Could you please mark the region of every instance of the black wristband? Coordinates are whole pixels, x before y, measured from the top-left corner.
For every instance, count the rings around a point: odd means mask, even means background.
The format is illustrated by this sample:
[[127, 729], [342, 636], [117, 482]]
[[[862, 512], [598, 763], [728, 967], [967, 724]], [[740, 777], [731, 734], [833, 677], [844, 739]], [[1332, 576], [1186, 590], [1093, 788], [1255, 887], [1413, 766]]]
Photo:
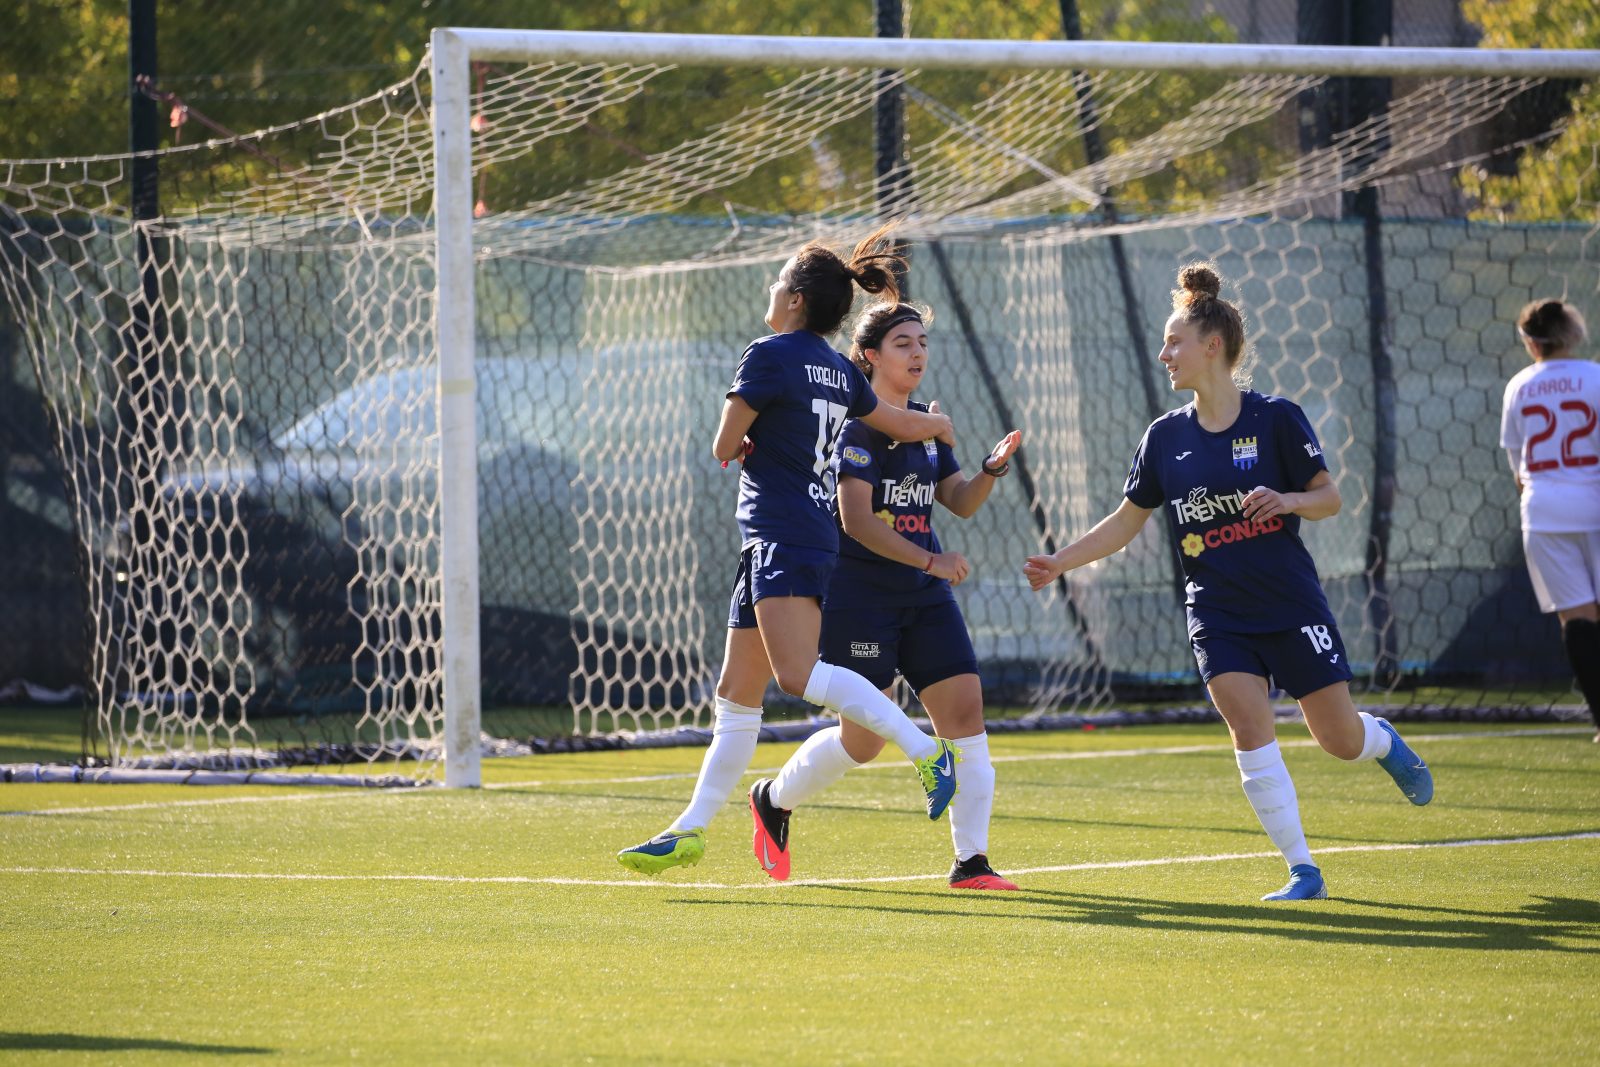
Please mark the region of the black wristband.
[[995, 467], [991, 467], [987, 456], [981, 465], [982, 472], [994, 478], [1000, 478], [1005, 476], [1009, 471], [1009, 461], [1004, 462]]

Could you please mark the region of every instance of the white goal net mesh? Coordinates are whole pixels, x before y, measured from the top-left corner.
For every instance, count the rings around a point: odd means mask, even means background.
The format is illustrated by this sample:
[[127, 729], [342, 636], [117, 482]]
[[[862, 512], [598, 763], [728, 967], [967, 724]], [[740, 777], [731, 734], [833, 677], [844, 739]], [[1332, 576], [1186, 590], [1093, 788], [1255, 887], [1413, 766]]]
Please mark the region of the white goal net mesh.
[[[959, 588], [992, 703], [1046, 713], [1195, 697], [1169, 530], [1153, 523], [1128, 550], [1035, 597], [1019, 574], [1025, 555], [1072, 540], [1117, 503], [1131, 450], [1149, 419], [1179, 402], [1152, 373], [1177, 266], [1214, 259], [1246, 313], [1258, 387], [1296, 399], [1320, 434], [1347, 507], [1306, 530], [1366, 694], [1418, 708], [1469, 686], [1468, 711], [1559, 704], [1566, 674], [1522, 577], [1515, 494], [1496, 445], [1499, 389], [1521, 362], [1511, 322], [1536, 294], [1588, 302], [1600, 288], [1593, 84], [1508, 77], [1396, 79], [1367, 111], [1318, 131], [1304, 121], [1337, 80], [1304, 75], [820, 70], [551, 62], [473, 68], [479, 517], [485, 729], [496, 738], [608, 734], [707, 723], [736, 551], [732, 474], [711, 461], [707, 445], [738, 353], [759, 332], [766, 284], [799, 242], [846, 244], [892, 213], [910, 250], [912, 297], [934, 308], [933, 362], [924, 394], [954, 414], [967, 468], [1009, 428], [1026, 435], [1021, 467], [973, 520], [939, 519], [945, 542], [971, 558], [975, 576]], [[363, 101], [292, 125], [157, 153], [160, 217], [135, 221], [128, 206], [145, 162], [124, 157], [0, 162], [0, 284], [56, 435], [82, 558], [99, 741], [112, 762], [395, 762], [433, 775], [441, 752], [439, 461], [429, 78], [424, 63], [413, 77]], [[886, 99], [904, 107], [904, 163], [881, 177], [874, 166], [875, 122]]]

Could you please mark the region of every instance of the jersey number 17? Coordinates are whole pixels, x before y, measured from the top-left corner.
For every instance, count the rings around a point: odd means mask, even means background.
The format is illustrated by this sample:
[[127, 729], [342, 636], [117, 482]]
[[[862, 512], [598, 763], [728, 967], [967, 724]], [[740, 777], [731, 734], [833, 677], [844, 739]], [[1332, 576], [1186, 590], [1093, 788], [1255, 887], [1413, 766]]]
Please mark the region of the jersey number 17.
[[824, 475], [828, 470], [830, 452], [847, 414], [847, 408], [843, 405], [830, 402], [823, 398], [819, 397], [813, 400], [812, 409], [818, 419], [818, 428], [815, 448], [813, 472], [820, 480], [829, 481]]

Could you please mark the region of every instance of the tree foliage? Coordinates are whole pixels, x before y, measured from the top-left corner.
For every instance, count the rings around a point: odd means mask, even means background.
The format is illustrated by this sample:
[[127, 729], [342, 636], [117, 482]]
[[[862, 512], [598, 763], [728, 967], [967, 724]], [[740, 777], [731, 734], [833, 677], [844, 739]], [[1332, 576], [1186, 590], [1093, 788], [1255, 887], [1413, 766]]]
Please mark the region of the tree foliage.
[[[1557, 109], [1565, 123], [1556, 137], [1539, 139], [1508, 166], [1512, 173], [1497, 173], [1491, 166], [1469, 167], [1461, 173], [1461, 185], [1477, 202], [1476, 217], [1533, 221], [1593, 218], [1600, 200], [1600, 86], [1592, 80], [1574, 88], [1569, 99], [1563, 90]], [[1463, 0], [1463, 14], [1483, 29], [1483, 48], [1535, 48], [1600, 49], [1600, 11], [1591, 0]]]
[[[279, 0], [271, 5], [169, 0], [158, 5], [159, 84], [218, 124], [237, 133], [282, 124], [354, 101], [409, 76], [423, 57], [430, 29], [437, 25], [534, 27], [555, 29], [845, 36], [871, 35], [875, 26], [874, 0], [810, 0], [803, 4], [752, 4], [745, 0], [622, 0], [601, 4], [575, 4], [567, 0]], [[128, 148], [127, 0], [29, 0], [16, 13], [12, 32], [0, 36], [0, 158], [45, 158], [121, 152]], [[498, 167], [488, 178], [492, 207], [524, 203], [584, 179], [614, 172], [678, 139], [689, 126], [661, 109], [675, 105], [653, 92], [601, 117], [589, 129], [523, 164]], [[1062, 37], [1059, 0], [943, 0], [907, 3], [909, 34], [920, 37], [1050, 40]], [[1195, 15], [1189, 0], [1084, 0], [1080, 10], [1085, 36], [1098, 39], [1214, 41], [1233, 40], [1233, 30], [1216, 14]], [[1246, 135], [1223, 150], [1184, 161], [1118, 191], [1125, 203], [1155, 205], [1198, 189], [1251, 179], [1273, 150]], [[1220, 78], [1160, 78], [1149, 92], [1121, 106], [1102, 131], [1111, 152], [1149, 133], [1214, 90]], [[735, 113], [781, 79], [771, 72], [744, 68], [702, 76], [698, 86], [665, 80], [699, 128]], [[797, 157], [763, 166], [764, 208], [784, 212], [816, 210], [830, 197], [816, 159]], [[859, 187], [874, 180], [871, 115], [840, 127], [813, 150], [838, 163], [833, 180]], [[219, 186], [243, 182], [269, 165], [251, 160], [179, 182], [177, 168], [199, 160], [163, 169], [164, 207], [213, 200]], [[975, 101], [993, 90], [1007, 75], [972, 72], [925, 73], [919, 84], [940, 100]], [[214, 135], [194, 121], [170, 128], [163, 110], [162, 144], [191, 143]], [[723, 201], [756, 196], [752, 183], [725, 190], [699, 210], [721, 212]], [[911, 106], [915, 136], [937, 132], [936, 121]], [[1064, 171], [1085, 162], [1075, 141], [1065, 156], [1047, 162]], [[303, 163], [292, 146], [273, 165]]]

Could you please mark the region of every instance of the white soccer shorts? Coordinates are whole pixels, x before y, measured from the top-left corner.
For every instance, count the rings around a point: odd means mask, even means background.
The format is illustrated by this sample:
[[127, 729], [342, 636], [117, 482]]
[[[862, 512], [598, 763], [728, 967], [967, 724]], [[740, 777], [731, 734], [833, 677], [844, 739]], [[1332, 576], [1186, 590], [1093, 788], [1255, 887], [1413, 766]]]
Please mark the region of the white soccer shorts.
[[1523, 538], [1526, 560], [1533, 588], [1542, 611], [1551, 613], [1600, 602], [1600, 531], [1573, 533], [1545, 533], [1524, 531]]

